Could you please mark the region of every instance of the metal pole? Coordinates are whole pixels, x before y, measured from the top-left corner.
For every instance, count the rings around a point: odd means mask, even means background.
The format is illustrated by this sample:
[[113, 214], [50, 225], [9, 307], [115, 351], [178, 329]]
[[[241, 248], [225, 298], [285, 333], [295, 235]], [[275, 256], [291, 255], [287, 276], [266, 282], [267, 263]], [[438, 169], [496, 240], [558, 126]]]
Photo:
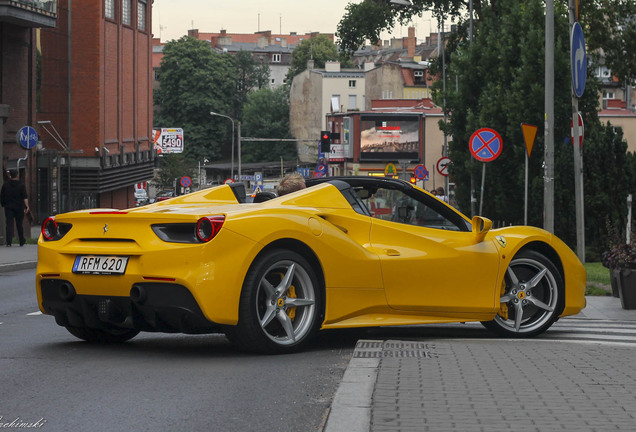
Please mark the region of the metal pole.
[[71, 205], [71, 159], [72, 129], [72, 0], [68, 0], [68, 79], [68, 135], [67, 139], [68, 161], [67, 159], [68, 167], [68, 187], [67, 206], [66, 210], [67, 212], [72, 210]]
[[524, 210], [524, 225], [528, 225], [527, 219], [528, 197], [528, 176], [529, 164], [528, 155], [526, 151], [525, 156], [525, 189]]
[[544, 227], [547, 231], [554, 232], [554, 0], [546, 0], [545, 27], [545, 125], [544, 135], [545, 137], [544, 160]]
[[232, 124], [232, 134], [231, 147], [232, 145], [231, 152], [231, 177], [233, 181], [234, 179], [234, 149], [235, 145], [234, 144], [235, 126], [234, 121], [231, 117], [211, 111], [210, 115], [222, 117], [226, 118], [230, 120]]
[[239, 180], [240, 182], [241, 172], [241, 123], [239, 120], [238, 125], [238, 172]]
[[627, 214], [626, 236], [626, 243], [629, 244], [631, 243], [631, 236], [632, 204], [632, 194], [627, 195], [628, 216]]
[[[575, 199], [576, 221], [577, 247], [577, 255], [580, 261], [585, 263], [585, 243], [584, 220], [584, 205], [583, 182], [582, 173], [583, 175], [583, 164], [580, 141], [581, 133], [579, 125], [578, 98], [573, 90], [572, 93], [572, 118], [574, 161]], [[576, 19], [574, 9], [575, 7], [574, 0], [570, 0], [569, 9], [569, 26], [571, 31], [574, 25]], [[570, 66], [574, 69], [574, 64]], [[571, 50], [575, 48], [571, 46]]]
[[486, 163], [482, 163], [482, 170], [481, 191], [480, 202], [479, 211], [479, 215], [483, 215], [483, 207], [484, 191], [485, 179], [486, 167]]

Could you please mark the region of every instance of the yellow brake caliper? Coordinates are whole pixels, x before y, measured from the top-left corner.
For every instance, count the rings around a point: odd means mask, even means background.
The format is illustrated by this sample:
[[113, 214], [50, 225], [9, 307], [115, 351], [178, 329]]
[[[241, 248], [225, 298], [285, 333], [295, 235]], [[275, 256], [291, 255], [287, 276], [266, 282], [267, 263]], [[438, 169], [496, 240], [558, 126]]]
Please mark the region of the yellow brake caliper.
[[[500, 310], [498, 314], [500, 316], [506, 320], [508, 320], [508, 310], [507, 303], [502, 302], [501, 304], [500, 302]], [[506, 287], [505, 278], [502, 282], [500, 293], [500, 297], [504, 296], [506, 289]]]
[[[287, 297], [292, 298], [296, 298], [295, 287], [291, 285], [287, 292]], [[295, 307], [290, 307], [287, 311], [287, 313], [291, 320], [293, 321], [295, 317]]]

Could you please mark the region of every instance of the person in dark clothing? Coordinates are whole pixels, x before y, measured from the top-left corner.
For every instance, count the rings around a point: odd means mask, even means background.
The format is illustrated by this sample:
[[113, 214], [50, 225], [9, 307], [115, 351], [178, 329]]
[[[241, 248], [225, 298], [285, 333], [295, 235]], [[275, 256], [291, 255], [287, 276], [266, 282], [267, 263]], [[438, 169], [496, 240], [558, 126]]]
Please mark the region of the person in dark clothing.
[[16, 169], [7, 171], [9, 180], [4, 183], [0, 192], [0, 198], [1, 206], [4, 207], [6, 222], [6, 245], [11, 247], [13, 236], [15, 223], [20, 244], [22, 247], [26, 242], [23, 226], [23, 221], [25, 214], [29, 209], [26, 187], [23, 183], [18, 180], [18, 174]]

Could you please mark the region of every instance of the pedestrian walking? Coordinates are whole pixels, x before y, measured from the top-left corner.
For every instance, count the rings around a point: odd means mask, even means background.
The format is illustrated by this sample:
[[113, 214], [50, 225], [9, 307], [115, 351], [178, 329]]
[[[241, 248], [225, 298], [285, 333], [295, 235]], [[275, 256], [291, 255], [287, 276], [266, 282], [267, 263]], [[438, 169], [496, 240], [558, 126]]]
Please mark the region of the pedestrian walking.
[[13, 169], [7, 171], [8, 179], [3, 185], [0, 191], [0, 199], [1, 205], [4, 209], [6, 221], [6, 246], [11, 247], [14, 233], [14, 224], [16, 226], [20, 247], [27, 243], [24, 235], [23, 220], [25, 215], [29, 210], [28, 199], [26, 187], [22, 182], [18, 180], [18, 171]]

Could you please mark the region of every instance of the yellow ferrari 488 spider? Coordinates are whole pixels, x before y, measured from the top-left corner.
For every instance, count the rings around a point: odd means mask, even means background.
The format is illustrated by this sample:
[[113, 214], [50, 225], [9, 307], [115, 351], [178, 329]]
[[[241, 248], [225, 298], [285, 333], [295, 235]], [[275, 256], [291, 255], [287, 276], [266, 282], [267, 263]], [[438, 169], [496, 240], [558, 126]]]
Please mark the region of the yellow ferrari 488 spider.
[[477, 321], [505, 337], [530, 337], [546, 331], [559, 317], [578, 313], [585, 305], [585, 270], [571, 249], [549, 232], [525, 225], [491, 230], [491, 221], [482, 217], [468, 218], [425, 191], [400, 180], [369, 177], [342, 177], [311, 180], [306, 189], [259, 203], [246, 203], [243, 184], [224, 185], [128, 210], [105, 209], [82, 210], [54, 216], [44, 221], [39, 242], [36, 284], [40, 309], [79, 339], [98, 342], [123, 342], [142, 332], [222, 333], [242, 348], [260, 352], [283, 353], [301, 349], [319, 329]]

